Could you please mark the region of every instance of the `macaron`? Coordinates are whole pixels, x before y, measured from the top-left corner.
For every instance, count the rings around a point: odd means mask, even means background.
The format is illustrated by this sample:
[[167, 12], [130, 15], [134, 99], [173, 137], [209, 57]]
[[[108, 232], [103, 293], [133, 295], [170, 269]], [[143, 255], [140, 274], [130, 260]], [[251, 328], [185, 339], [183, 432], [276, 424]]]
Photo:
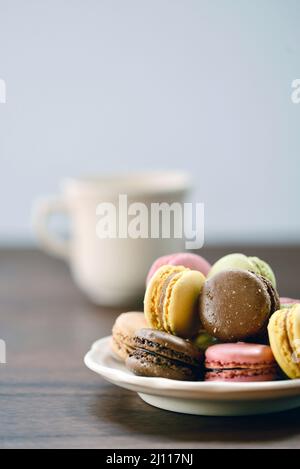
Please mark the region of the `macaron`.
[[276, 280], [275, 275], [269, 264], [257, 257], [249, 257], [243, 254], [239, 253], [234, 253], [225, 256], [218, 260], [212, 267], [210, 271], [207, 276], [209, 278], [220, 272], [224, 270], [233, 269], [240, 269], [254, 272], [267, 278], [272, 284], [276, 289]]
[[146, 290], [144, 302], [144, 310], [146, 319], [149, 327], [160, 330], [185, 338], [189, 338], [196, 335], [200, 328], [200, 323], [198, 311], [198, 300], [204, 284], [205, 278], [202, 273], [180, 266], [171, 266], [167, 265], [159, 268], [150, 281]]
[[217, 339], [209, 335], [205, 330], [201, 330], [196, 337], [192, 339], [193, 344], [199, 349], [202, 351], [204, 351], [209, 347], [217, 343], [218, 341]]
[[205, 369], [206, 367], [205, 381], [245, 382], [260, 381], [270, 381], [278, 379], [278, 368], [271, 349], [269, 346], [259, 344], [245, 343], [236, 343], [218, 344], [210, 347], [206, 350], [205, 357]]
[[270, 317], [279, 307], [279, 297], [273, 285], [266, 278], [254, 273], [243, 270], [228, 270], [219, 272], [205, 282], [203, 289], [199, 306], [201, 323], [207, 333], [223, 342], [230, 342], [243, 341], [251, 338], [252, 342], [254, 338], [261, 337], [267, 333], [267, 325]]
[[147, 327], [147, 323], [144, 314], [140, 312], [127, 312], [121, 314], [116, 320], [112, 329], [111, 349], [117, 358], [123, 361], [125, 361], [128, 356], [134, 349], [134, 345], [133, 338], [136, 331], [142, 328]]
[[150, 280], [155, 273], [161, 266], [165, 265], [182, 266], [200, 272], [206, 277], [211, 268], [211, 264], [204, 258], [198, 255], [191, 253], [186, 253], [176, 253], [160, 257], [153, 263], [148, 273], [147, 278], [146, 284], [148, 284]]
[[300, 300], [296, 299], [294, 299], [286, 297], [282, 297], [281, 296], [280, 301], [281, 308], [283, 308], [287, 306], [289, 306], [289, 307], [295, 304], [300, 304]]
[[127, 368], [136, 375], [150, 377], [158, 377], [179, 380], [195, 380], [199, 377], [203, 360], [203, 355], [189, 342], [183, 339], [164, 332], [150, 329], [142, 329], [135, 334], [134, 341], [135, 351], [127, 358], [126, 363]]
[[282, 370], [289, 378], [293, 379], [300, 378], [300, 304], [295, 304], [290, 308], [282, 309], [275, 312], [271, 318], [268, 327], [269, 338], [271, 347], [276, 360]]

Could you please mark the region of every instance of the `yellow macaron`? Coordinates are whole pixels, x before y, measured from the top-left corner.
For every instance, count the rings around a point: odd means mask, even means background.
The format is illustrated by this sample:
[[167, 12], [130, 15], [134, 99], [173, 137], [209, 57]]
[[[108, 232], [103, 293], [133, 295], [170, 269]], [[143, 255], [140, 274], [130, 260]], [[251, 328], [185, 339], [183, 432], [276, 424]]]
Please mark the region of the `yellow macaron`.
[[268, 329], [270, 343], [275, 359], [285, 374], [292, 379], [300, 378], [300, 304], [295, 304], [290, 308], [286, 308], [279, 310], [273, 314], [269, 322]]
[[185, 338], [193, 337], [198, 333], [200, 325], [200, 320], [197, 307], [199, 296], [202, 290], [205, 280], [204, 275], [200, 272], [191, 270], [182, 266], [174, 266], [166, 265], [159, 268], [150, 281], [147, 288], [144, 301], [144, 310], [146, 319], [150, 327], [168, 332], [175, 335]]

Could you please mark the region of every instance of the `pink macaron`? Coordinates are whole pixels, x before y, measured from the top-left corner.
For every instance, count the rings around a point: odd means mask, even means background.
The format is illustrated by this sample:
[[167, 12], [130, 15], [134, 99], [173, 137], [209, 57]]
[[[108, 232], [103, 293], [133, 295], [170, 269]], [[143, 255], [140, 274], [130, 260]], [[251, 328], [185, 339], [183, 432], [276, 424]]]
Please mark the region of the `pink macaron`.
[[211, 268], [211, 266], [208, 261], [202, 257], [198, 255], [190, 253], [175, 253], [169, 255], [163, 256], [157, 259], [152, 265], [147, 276], [146, 284], [147, 282], [147, 285], [149, 281], [154, 274], [160, 267], [164, 265], [183, 266], [192, 270], [198, 271], [202, 273], [206, 276]]
[[280, 304], [283, 305], [296, 304], [300, 304], [300, 300], [296, 299], [294, 299], [286, 297], [281, 297], [280, 300]]
[[278, 367], [270, 347], [265, 345], [237, 342], [239, 343], [230, 343], [213, 345], [206, 350], [205, 361], [206, 370], [205, 381], [241, 382], [272, 381], [278, 379]]

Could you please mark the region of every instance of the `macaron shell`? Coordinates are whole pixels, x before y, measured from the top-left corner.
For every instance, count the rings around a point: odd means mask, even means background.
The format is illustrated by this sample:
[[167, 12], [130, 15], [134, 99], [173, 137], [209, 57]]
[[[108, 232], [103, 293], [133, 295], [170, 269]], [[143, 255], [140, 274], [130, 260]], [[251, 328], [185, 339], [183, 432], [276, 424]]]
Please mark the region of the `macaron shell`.
[[198, 271], [202, 273], [206, 277], [211, 268], [211, 264], [207, 260], [201, 256], [195, 254], [189, 253], [178, 253], [170, 256], [169, 263], [171, 265], [181, 265], [192, 270]]
[[172, 333], [181, 337], [188, 338], [196, 335], [200, 327], [200, 321], [198, 313], [198, 300], [205, 281], [204, 275], [196, 271], [184, 271], [174, 284], [170, 285], [166, 298], [164, 308], [166, 312], [166, 321], [168, 325], [168, 330]]
[[135, 335], [133, 341], [134, 341], [135, 349], [142, 349], [151, 353], [159, 355], [182, 364], [197, 367], [203, 362], [203, 353], [196, 348], [193, 343], [171, 334], [162, 331], [151, 329], [140, 329]]
[[205, 381], [212, 381], [235, 382], [255, 382], [270, 381], [277, 380], [278, 376], [275, 368], [269, 368], [271, 369], [257, 370], [245, 370], [247, 369], [239, 370], [230, 370], [214, 371], [210, 371], [205, 374]]
[[126, 313], [122, 313], [116, 320], [114, 324], [112, 329], [112, 333], [111, 348], [113, 352], [121, 361], [125, 361], [127, 357], [134, 349], [134, 344], [133, 339], [134, 335], [137, 330], [142, 328], [147, 327], [147, 323], [144, 314], [140, 312], [128, 312]]
[[143, 312], [131, 311], [130, 312], [126, 312], [119, 315], [116, 320], [113, 327], [113, 331], [115, 330], [120, 332], [124, 336], [128, 336], [132, 337], [136, 331], [146, 326], [146, 321]]
[[268, 329], [270, 344], [273, 353], [277, 362], [283, 371], [289, 378], [293, 379], [300, 378], [300, 365], [296, 363], [293, 359], [293, 350], [291, 347], [286, 327], [287, 315], [290, 310], [288, 309], [281, 309], [273, 314], [269, 322]]
[[296, 361], [300, 367], [300, 304], [295, 304], [292, 308], [288, 310], [287, 314], [286, 323], [287, 332], [290, 344], [293, 351], [293, 355], [292, 360]]
[[163, 256], [154, 261], [154, 262], [150, 268], [149, 272], [147, 276], [146, 284], [147, 286], [153, 276], [157, 271], [160, 267], [164, 266], [169, 264], [170, 255], [165, 255], [167, 256]]
[[122, 337], [118, 336], [116, 337], [112, 337], [111, 340], [110, 346], [115, 358], [122, 362], [126, 361], [127, 357], [135, 350], [131, 347], [123, 342]]
[[163, 330], [173, 335], [173, 331], [169, 322], [168, 314], [169, 310], [169, 306], [170, 300], [174, 290], [175, 285], [183, 274], [183, 272], [178, 272], [180, 273], [175, 273], [169, 276], [169, 277], [166, 281], [164, 286], [163, 287], [165, 293], [164, 295], [163, 302], [161, 297], [161, 301], [160, 308], [162, 317], [161, 318], [163, 326]]
[[289, 305], [289, 306], [295, 304], [300, 304], [300, 300], [298, 299], [294, 299], [286, 297], [281, 297], [280, 300], [281, 307], [283, 307]]
[[147, 328], [137, 331], [134, 337], [134, 342], [135, 348], [133, 352], [126, 360], [126, 366], [134, 373], [140, 376], [159, 377], [181, 380], [194, 380], [199, 376], [203, 359], [203, 354], [191, 343], [183, 339], [162, 331]]
[[143, 350], [138, 349], [134, 351], [135, 352], [126, 359], [126, 366], [130, 371], [139, 376], [154, 377], [158, 377], [176, 380], [196, 380], [196, 370], [193, 370], [192, 368], [160, 356]]
[[216, 274], [224, 270], [233, 269], [249, 270], [253, 269], [253, 266], [246, 255], [239, 253], [234, 253], [225, 256], [219, 259], [212, 267], [207, 277], [208, 279], [212, 277]]
[[207, 277], [210, 278], [219, 272], [223, 270], [234, 269], [238, 269], [250, 271], [261, 275], [265, 277], [271, 281], [272, 285], [276, 288], [276, 280], [275, 275], [269, 264], [257, 257], [249, 257], [243, 254], [239, 253], [232, 253], [221, 258], [214, 264]]
[[261, 259], [257, 257], [249, 257], [250, 262], [255, 266], [255, 270], [254, 271], [265, 277], [269, 280], [270, 280], [272, 284], [276, 289], [276, 278], [271, 266]]
[[204, 258], [196, 254], [183, 252], [181, 253], [176, 253], [160, 257], [153, 263], [150, 269], [147, 277], [146, 284], [148, 284], [150, 280], [155, 273], [160, 267], [164, 265], [183, 266], [192, 270], [196, 270], [202, 273], [206, 276], [211, 268], [211, 264]]
[[268, 346], [259, 344], [245, 343], [238, 342], [238, 343], [217, 344], [210, 347], [206, 350], [206, 368], [213, 369], [219, 369], [224, 368], [228, 369], [243, 368], [259, 368], [274, 366], [276, 363], [271, 348]]
[[276, 303], [276, 298], [270, 295], [267, 281], [256, 274], [245, 270], [236, 269], [222, 271], [218, 273], [205, 282], [200, 300], [200, 319], [203, 326], [210, 335], [224, 342], [231, 342], [240, 341], [261, 334], [272, 312], [272, 305]]
[[203, 354], [190, 342], [165, 332], [152, 329], [141, 329], [135, 334], [134, 338], [135, 348], [132, 354], [127, 358], [126, 363], [127, 368], [134, 373], [140, 376], [157, 377], [180, 380], [195, 380], [200, 375], [201, 367], [203, 360]]
[[193, 343], [198, 349], [202, 351], [206, 351], [208, 347], [209, 347], [217, 343], [217, 339], [216, 339], [208, 334], [207, 332], [203, 330], [198, 332], [196, 337], [194, 338], [193, 339]]

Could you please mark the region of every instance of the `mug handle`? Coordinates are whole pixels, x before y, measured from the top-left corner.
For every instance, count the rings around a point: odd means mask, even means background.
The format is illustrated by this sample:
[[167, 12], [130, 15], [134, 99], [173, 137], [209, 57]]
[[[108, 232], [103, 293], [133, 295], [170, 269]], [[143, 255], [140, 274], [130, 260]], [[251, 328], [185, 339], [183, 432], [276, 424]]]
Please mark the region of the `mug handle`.
[[64, 201], [60, 198], [50, 198], [46, 199], [41, 199], [36, 202], [33, 211], [33, 226], [39, 242], [46, 252], [62, 259], [67, 260], [69, 259], [70, 244], [68, 240], [64, 240], [49, 230], [49, 221], [52, 216], [59, 213], [63, 213], [68, 215], [68, 210]]

